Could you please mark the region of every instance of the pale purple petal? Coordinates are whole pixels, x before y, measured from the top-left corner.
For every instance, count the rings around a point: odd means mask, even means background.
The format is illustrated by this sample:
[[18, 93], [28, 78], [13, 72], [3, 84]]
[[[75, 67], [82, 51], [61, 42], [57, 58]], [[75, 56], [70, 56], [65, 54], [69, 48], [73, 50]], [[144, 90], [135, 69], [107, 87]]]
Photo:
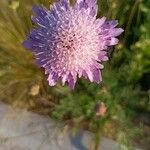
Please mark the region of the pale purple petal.
[[94, 17], [95, 16], [97, 15], [98, 5], [96, 4], [97, 0], [77, 0], [77, 2], [75, 6], [75, 8], [80, 10], [84, 8], [84, 9], [88, 9], [89, 7], [90, 11], [90, 15]]
[[58, 77], [56, 73], [50, 73], [48, 77], [48, 81], [50, 86], [52, 86], [56, 85], [56, 80], [57, 82]]
[[102, 78], [100, 70], [98, 69], [93, 68], [93, 77], [95, 82], [99, 84], [102, 80]]

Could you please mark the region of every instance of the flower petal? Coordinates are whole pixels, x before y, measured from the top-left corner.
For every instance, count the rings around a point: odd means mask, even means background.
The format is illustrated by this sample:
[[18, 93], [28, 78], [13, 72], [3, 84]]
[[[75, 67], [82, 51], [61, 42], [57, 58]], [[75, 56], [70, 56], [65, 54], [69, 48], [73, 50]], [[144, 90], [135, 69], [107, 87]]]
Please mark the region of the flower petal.
[[57, 74], [53, 72], [54, 73], [50, 73], [48, 77], [48, 81], [50, 86], [52, 86], [56, 85], [56, 82], [58, 78]]
[[90, 8], [90, 15], [92, 16], [96, 16], [98, 8], [97, 3], [96, 5], [97, 0], [77, 0], [75, 7], [76, 9], [81, 10], [82, 8], [86, 9]]

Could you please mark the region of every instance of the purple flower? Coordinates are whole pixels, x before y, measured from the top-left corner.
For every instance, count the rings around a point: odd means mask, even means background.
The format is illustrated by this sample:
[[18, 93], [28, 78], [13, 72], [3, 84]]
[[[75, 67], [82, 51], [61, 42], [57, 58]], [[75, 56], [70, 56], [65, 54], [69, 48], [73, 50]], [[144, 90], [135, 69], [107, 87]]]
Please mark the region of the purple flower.
[[104, 17], [98, 19], [96, 18], [98, 7], [95, 0], [77, 0], [76, 4], [73, 6], [70, 5], [69, 0], [61, 0], [57, 2], [50, 6], [50, 10], [49, 10], [43, 6], [34, 6], [33, 10], [37, 15], [32, 17], [33, 22], [39, 26], [31, 31], [27, 38], [23, 43], [25, 47], [32, 50], [36, 58], [37, 64], [45, 68], [45, 74], [49, 74], [48, 75], [49, 86], [54, 86], [59, 78], [64, 86], [66, 81], [72, 89], [74, 88], [77, 78], [83, 76], [84, 78], [88, 78], [92, 82], [100, 83], [102, 79], [101, 74], [101, 69], [103, 68], [102, 61], [108, 61], [107, 51], [107, 47], [118, 44], [118, 40], [116, 37], [122, 33], [123, 29], [115, 27], [118, 25], [118, 21], [115, 20], [109, 21]]

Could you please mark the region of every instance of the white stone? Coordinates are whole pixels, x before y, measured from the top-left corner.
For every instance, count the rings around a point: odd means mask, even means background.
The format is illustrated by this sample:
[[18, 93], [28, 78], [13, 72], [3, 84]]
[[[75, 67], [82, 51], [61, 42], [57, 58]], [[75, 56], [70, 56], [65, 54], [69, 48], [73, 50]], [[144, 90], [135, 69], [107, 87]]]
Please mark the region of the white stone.
[[[80, 129], [74, 137], [71, 133], [71, 131], [67, 131], [66, 134], [60, 134], [59, 125], [61, 125], [53, 121], [48, 117], [40, 115], [30, 112], [28, 112], [24, 110], [15, 109], [9, 106], [2, 103], [0, 103], [0, 150], [89, 150], [89, 149], [91, 142], [92, 134], [88, 132], [81, 130]], [[119, 150], [118, 145], [117, 143], [112, 140], [106, 138], [102, 138], [101, 144], [99, 149], [102, 150]]]

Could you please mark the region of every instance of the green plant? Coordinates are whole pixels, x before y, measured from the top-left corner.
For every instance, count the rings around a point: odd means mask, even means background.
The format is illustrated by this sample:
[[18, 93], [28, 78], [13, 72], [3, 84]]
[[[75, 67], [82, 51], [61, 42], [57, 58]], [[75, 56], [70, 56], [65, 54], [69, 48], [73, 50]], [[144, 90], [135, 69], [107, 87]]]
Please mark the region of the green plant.
[[[150, 36], [149, 32], [150, 20], [150, 4], [148, 1], [140, 0], [128, 0], [124, 1], [114, 0], [99, 0], [99, 16], [106, 15], [107, 17], [120, 20], [120, 24], [124, 27], [125, 31], [124, 36], [120, 37], [122, 40], [119, 45], [114, 51], [110, 52], [110, 61], [105, 64], [105, 69], [103, 72], [103, 83], [99, 85], [81, 79], [78, 83], [74, 91], [69, 90], [67, 87], [63, 87], [58, 84], [56, 87], [49, 87], [42, 69], [37, 67], [34, 62], [33, 55], [27, 50], [23, 48], [21, 44], [33, 24], [30, 19], [32, 6], [35, 3], [42, 3], [47, 6], [51, 2], [48, 0], [1, 0], [0, 3], [1, 8], [0, 13], [0, 75], [0, 98], [7, 102], [40, 112], [40, 113], [49, 114], [54, 118], [76, 127], [81, 127], [93, 131], [97, 142], [102, 134], [117, 139], [130, 148], [131, 140], [134, 136], [131, 127], [133, 126], [131, 120], [137, 112], [137, 109], [143, 109], [146, 111], [150, 111], [149, 102], [150, 92], [148, 83], [150, 78], [144, 78], [145, 75], [150, 75]], [[96, 116], [95, 106], [100, 101], [104, 102], [107, 108], [107, 111], [105, 115], [100, 117]]]

